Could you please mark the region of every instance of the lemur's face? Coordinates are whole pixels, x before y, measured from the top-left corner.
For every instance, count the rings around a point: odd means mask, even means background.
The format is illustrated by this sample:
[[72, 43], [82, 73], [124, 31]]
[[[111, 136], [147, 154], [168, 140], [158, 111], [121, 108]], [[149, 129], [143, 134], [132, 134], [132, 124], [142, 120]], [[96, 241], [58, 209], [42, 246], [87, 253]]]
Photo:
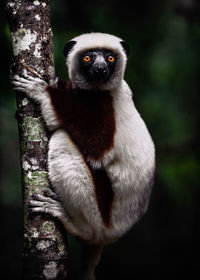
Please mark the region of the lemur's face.
[[117, 53], [116, 55], [113, 51], [106, 49], [97, 49], [93, 50], [91, 49], [81, 53], [78, 59], [79, 59], [79, 66], [78, 64], [80, 74], [85, 78], [86, 82], [90, 83], [90, 84], [98, 86], [99, 85], [104, 84], [109, 81], [109, 80], [115, 72], [115, 68], [118, 58]]
[[113, 90], [119, 86], [123, 79], [127, 58], [129, 52], [129, 48], [127, 44], [119, 38], [112, 35], [100, 33], [88, 33], [76, 37], [72, 40], [66, 43], [64, 47], [63, 53], [66, 58], [66, 63], [68, 68], [69, 78], [71, 79], [73, 87], [88, 90], [92, 89], [99, 90]]

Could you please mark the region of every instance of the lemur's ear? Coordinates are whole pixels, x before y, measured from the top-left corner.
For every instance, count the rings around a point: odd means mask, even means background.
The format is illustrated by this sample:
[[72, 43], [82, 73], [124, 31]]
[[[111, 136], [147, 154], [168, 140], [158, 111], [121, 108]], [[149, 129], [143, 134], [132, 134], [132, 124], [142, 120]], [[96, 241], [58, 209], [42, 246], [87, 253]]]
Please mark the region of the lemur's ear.
[[70, 51], [76, 43], [77, 42], [72, 40], [68, 42], [67, 42], [64, 47], [63, 52], [64, 56], [67, 57], [67, 55], [68, 55]]
[[128, 57], [130, 53], [130, 48], [128, 44], [124, 41], [120, 41], [121, 44], [124, 51], [127, 56]]

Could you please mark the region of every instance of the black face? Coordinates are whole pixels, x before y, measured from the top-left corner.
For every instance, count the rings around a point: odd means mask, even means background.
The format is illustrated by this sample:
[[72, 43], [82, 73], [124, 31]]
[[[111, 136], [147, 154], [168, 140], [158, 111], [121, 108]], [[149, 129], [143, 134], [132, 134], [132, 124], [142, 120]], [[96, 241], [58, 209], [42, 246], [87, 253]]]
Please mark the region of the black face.
[[104, 49], [96, 49], [94, 50], [89, 50], [83, 53], [81, 53], [79, 61], [79, 65], [81, 74], [85, 77], [86, 81], [92, 84], [102, 84], [107, 82], [110, 78], [114, 72], [117, 60], [117, 55], [112, 52], [112, 51]]

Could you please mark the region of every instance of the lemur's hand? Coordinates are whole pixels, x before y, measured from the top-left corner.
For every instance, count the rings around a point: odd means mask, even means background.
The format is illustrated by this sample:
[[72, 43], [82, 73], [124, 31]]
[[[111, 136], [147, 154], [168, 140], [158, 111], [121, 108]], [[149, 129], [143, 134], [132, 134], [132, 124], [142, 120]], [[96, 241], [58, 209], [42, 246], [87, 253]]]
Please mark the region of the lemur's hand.
[[22, 77], [17, 75], [14, 75], [12, 82], [14, 86], [14, 90], [18, 91], [19, 92], [24, 93], [29, 97], [37, 101], [42, 96], [40, 95], [46, 94], [46, 88], [48, 84], [43, 80], [39, 78], [36, 78], [29, 76]]

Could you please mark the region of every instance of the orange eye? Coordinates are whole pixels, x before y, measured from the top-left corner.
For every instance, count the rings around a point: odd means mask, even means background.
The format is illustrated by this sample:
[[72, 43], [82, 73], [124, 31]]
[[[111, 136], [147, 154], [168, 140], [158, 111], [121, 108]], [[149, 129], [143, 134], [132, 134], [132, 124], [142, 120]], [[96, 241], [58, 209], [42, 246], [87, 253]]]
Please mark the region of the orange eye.
[[84, 56], [83, 59], [85, 62], [90, 62], [91, 61], [91, 57], [87, 55], [88, 56]]
[[115, 61], [115, 58], [112, 56], [110, 56], [107, 58], [110, 63], [111, 61], [111, 63]]

